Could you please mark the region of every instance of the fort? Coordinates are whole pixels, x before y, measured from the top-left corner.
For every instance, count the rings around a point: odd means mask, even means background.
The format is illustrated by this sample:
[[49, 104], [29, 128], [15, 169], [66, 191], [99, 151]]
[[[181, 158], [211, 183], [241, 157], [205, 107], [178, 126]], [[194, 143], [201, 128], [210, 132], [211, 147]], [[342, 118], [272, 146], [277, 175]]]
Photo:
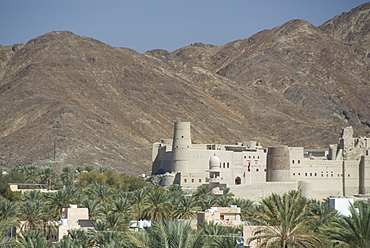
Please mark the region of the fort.
[[327, 149], [306, 149], [302, 147], [290, 147], [283, 145], [265, 148], [255, 141], [245, 141], [231, 145], [215, 144], [192, 144], [190, 122], [175, 122], [173, 139], [165, 139], [153, 144], [152, 155], [152, 174], [160, 176], [160, 185], [167, 186], [174, 184], [180, 185], [185, 189], [194, 189], [201, 185], [208, 184], [214, 194], [220, 194], [222, 187], [229, 187], [235, 196], [255, 200], [260, 199], [272, 193], [283, 193], [293, 189], [298, 189], [304, 196], [312, 198], [365, 196], [370, 192], [370, 138], [363, 137], [353, 138], [353, 127], [344, 128], [337, 144], [330, 145]]

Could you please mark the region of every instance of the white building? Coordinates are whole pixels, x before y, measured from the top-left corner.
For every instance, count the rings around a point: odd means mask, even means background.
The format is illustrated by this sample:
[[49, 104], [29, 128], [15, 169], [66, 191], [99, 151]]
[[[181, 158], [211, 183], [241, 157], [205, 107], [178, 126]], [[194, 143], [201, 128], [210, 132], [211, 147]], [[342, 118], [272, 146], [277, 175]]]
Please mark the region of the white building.
[[330, 196], [340, 197], [345, 196], [364, 195], [370, 192], [370, 138], [353, 138], [353, 127], [344, 128], [341, 137], [337, 145], [330, 145], [328, 150], [306, 150], [302, 147], [296, 147], [280, 146], [264, 148], [257, 142], [253, 141], [241, 142], [233, 145], [211, 144], [191, 144], [190, 122], [175, 122], [173, 139], [165, 139], [160, 142], [153, 144], [152, 157], [152, 175], [160, 175], [162, 186], [177, 184], [192, 189], [207, 183], [216, 192], [219, 187], [224, 186], [230, 187], [233, 193], [238, 197], [243, 197], [251, 199], [259, 199], [273, 192], [278, 193], [283, 193], [289, 190], [298, 189], [308, 197], [319, 198]]

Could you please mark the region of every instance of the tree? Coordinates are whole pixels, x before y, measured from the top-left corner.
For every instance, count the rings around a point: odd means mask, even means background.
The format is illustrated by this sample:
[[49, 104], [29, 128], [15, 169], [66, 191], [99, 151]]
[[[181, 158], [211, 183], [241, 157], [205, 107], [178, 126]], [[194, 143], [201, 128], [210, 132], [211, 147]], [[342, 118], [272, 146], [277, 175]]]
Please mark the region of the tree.
[[148, 199], [147, 198], [149, 190], [149, 187], [148, 187], [133, 191], [132, 194], [133, 212], [134, 216], [132, 216], [138, 220], [142, 220], [144, 215], [143, 213], [145, 209], [147, 206]]
[[322, 228], [324, 234], [328, 235], [331, 240], [339, 242], [343, 244], [347, 244], [350, 248], [363, 248], [370, 247], [370, 205], [366, 203], [359, 201], [357, 204], [357, 208], [351, 204], [349, 208], [350, 216], [343, 216], [335, 220], [334, 223], [327, 224], [326, 226]]
[[242, 234], [242, 230], [238, 227], [234, 227], [222, 226], [213, 222], [206, 222], [198, 224], [198, 229], [202, 230], [205, 236], [206, 243], [210, 247], [222, 247], [227, 248], [238, 247], [237, 243], [236, 242], [236, 238], [241, 236]]
[[201, 185], [201, 187], [200, 185], [192, 195], [196, 198], [195, 199], [199, 202], [207, 196], [212, 196], [212, 192], [208, 185]]
[[241, 220], [245, 221], [250, 219], [254, 214], [256, 210], [256, 209], [252, 201], [248, 199], [236, 198], [235, 197], [232, 201], [232, 204], [237, 206], [240, 207], [241, 211], [240, 217], [241, 215]]
[[254, 236], [247, 241], [257, 240], [257, 239], [261, 240], [260, 247], [273, 247], [276, 245], [283, 248], [294, 247], [310, 247], [314, 248], [318, 247], [322, 247], [321, 241], [314, 235], [310, 234], [308, 227], [314, 220], [310, 214], [308, 200], [300, 195], [297, 191], [291, 191], [282, 196], [275, 194], [262, 200], [261, 207], [261, 211], [257, 212], [257, 218], [252, 219], [254, 222], [262, 226], [254, 231]]
[[175, 218], [184, 219], [195, 219], [197, 215], [197, 212], [198, 208], [197, 203], [193, 197], [189, 197], [181, 196], [178, 204], [175, 208], [173, 212], [173, 214]]
[[43, 234], [37, 231], [33, 230], [27, 230], [21, 232], [21, 236], [20, 234], [18, 240], [20, 244], [20, 246], [18, 247], [25, 248], [47, 248], [52, 247], [51, 243], [49, 243], [43, 235]]
[[161, 189], [156, 188], [155, 190], [151, 191], [148, 195], [148, 204], [146, 208], [144, 209], [145, 217], [151, 220], [156, 220], [156, 221], [168, 218], [170, 215], [171, 206], [168, 200], [168, 196], [167, 196], [166, 192]]
[[41, 172], [41, 183], [46, 184], [49, 191], [50, 189], [51, 191], [53, 184], [55, 184], [57, 177], [52, 168], [49, 167], [42, 171]]
[[99, 200], [94, 198], [92, 199], [88, 197], [85, 197], [81, 202], [82, 207], [87, 208], [89, 213], [89, 219], [97, 219], [103, 216], [102, 215], [103, 210], [101, 204]]
[[62, 174], [61, 172], [60, 177], [62, 181], [64, 186], [68, 188], [70, 188], [74, 186], [74, 183], [77, 178], [75, 170], [74, 172], [71, 167], [67, 166], [62, 169]]
[[40, 227], [42, 226], [42, 222], [44, 214], [44, 204], [40, 201], [36, 200], [34, 201], [27, 201], [23, 203], [20, 207], [20, 212], [21, 214], [20, 219], [25, 222], [22, 225], [22, 230], [36, 230]]
[[216, 197], [210, 195], [206, 195], [204, 198], [198, 201], [200, 206], [201, 206], [202, 211], [203, 210], [210, 209], [212, 207], [216, 206], [217, 202], [217, 198], [214, 198]]
[[136, 247], [157, 248], [161, 248], [165, 247], [170, 248], [199, 248], [204, 247], [203, 237], [202, 234], [202, 230], [194, 230], [190, 227], [190, 223], [185, 221], [175, 221], [165, 220], [154, 223], [152, 226], [145, 229], [145, 232], [134, 233], [130, 234], [128, 242], [132, 245], [127, 247]]
[[18, 219], [19, 213], [19, 203], [17, 202], [13, 202], [6, 199], [1, 199], [0, 197], [0, 219], [4, 220], [7, 219], [11, 219], [13, 218]]
[[130, 200], [127, 194], [125, 197], [119, 197], [114, 203], [113, 207], [113, 211], [114, 213], [125, 214], [130, 214], [132, 209]]
[[59, 219], [61, 218], [63, 208], [68, 208], [70, 204], [74, 203], [75, 201], [75, 194], [76, 192], [72, 190], [57, 190], [59, 191], [53, 193], [49, 193], [45, 195], [46, 199], [46, 204], [50, 206], [50, 211], [52, 211], [54, 218]]

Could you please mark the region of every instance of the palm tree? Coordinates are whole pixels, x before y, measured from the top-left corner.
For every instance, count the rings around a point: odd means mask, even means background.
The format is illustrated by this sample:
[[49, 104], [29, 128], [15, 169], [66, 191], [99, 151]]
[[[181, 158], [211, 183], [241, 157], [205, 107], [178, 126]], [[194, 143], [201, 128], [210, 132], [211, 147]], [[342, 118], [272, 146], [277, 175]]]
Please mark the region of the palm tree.
[[224, 248], [233, 247], [238, 247], [236, 242], [236, 238], [241, 236], [242, 234], [242, 230], [238, 227], [234, 227], [222, 226], [213, 222], [206, 222], [198, 224], [198, 229], [202, 229], [205, 236], [206, 243], [210, 247], [226, 247]]
[[4, 220], [7, 219], [15, 218], [16, 220], [19, 215], [19, 203], [10, 201], [4, 198], [2, 200], [0, 197], [0, 219]]
[[95, 239], [96, 241], [96, 247], [103, 248], [119, 248], [124, 247], [123, 240], [123, 234], [120, 232], [108, 231], [104, 231], [106, 232], [98, 232]]
[[44, 215], [44, 205], [41, 201], [35, 200], [37, 201], [27, 201], [23, 203], [20, 207], [20, 212], [21, 214], [20, 219], [25, 222], [22, 225], [22, 230], [36, 230], [42, 226], [42, 222]]
[[19, 247], [22, 248], [47, 248], [52, 247], [51, 243], [49, 243], [43, 235], [43, 234], [37, 231], [33, 230], [25, 230], [27, 231], [22, 231], [22, 232], [18, 239], [19, 243], [20, 243]]
[[232, 204], [237, 206], [240, 207], [241, 211], [240, 217], [241, 215], [241, 220], [245, 221], [250, 219], [250, 217], [254, 216], [256, 209], [254, 205], [253, 201], [249, 200], [250, 199], [235, 198], [232, 200]]
[[76, 174], [76, 172], [70, 167], [67, 166], [62, 169], [62, 173], [60, 175], [61, 180], [62, 180], [64, 186], [68, 188], [70, 188], [74, 186], [74, 183], [77, 177]]
[[130, 200], [128, 195], [123, 196], [125, 197], [120, 197], [114, 202], [113, 207], [113, 212], [116, 213], [124, 214], [128, 214], [130, 213], [132, 209]]
[[200, 201], [207, 196], [211, 196], [212, 194], [212, 192], [208, 185], [203, 185], [199, 186], [196, 190], [192, 195], [194, 196], [197, 201]]
[[181, 186], [179, 185], [170, 185], [167, 189], [170, 203], [173, 205], [178, 205], [180, 200], [184, 195], [184, 191], [183, 191]]
[[356, 203], [358, 208], [351, 204], [349, 208], [350, 216], [343, 216], [335, 220], [334, 223], [329, 224], [322, 228], [324, 233], [324, 234], [328, 235], [331, 240], [336, 241], [340, 243], [345, 244], [352, 248], [363, 248], [370, 247], [370, 205], [366, 203], [360, 201]]
[[31, 183], [39, 183], [40, 179], [40, 175], [38, 170], [36, 166], [32, 165], [30, 165], [23, 168], [22, 171], [25, 176], [26, 180], [26, 182]]
[[175, 208], [173, 212], [174, 217], [176, 218], [183, 219], [195, 219], [197, 215], [197, 212], [198, 208], [197, 203], [194, 198], [195, 197], [189, 197], [181, 196], [183, 197], [179, 198], [179, 202], [177, 206]]
[[217, 198], [213, 196], [209, 195], [206, 195], [203, 199], [199, 200], [198, 201], [199, 205], [200, 205], [202, 210], [211, 209], [209, 208], [213, 207], [217, 205]]
[[107, 229], [111, 231], [123, 231], [127, 229], [128, 229], [129, 223], [130, 220], [129, 220], [128, 216], [116, 213], [112, 213], [107, 215], [105, 221]]
[[100, 201], [96, 199], [92, 199], [87, 197], [85, 197], [81, 202], [82, 207], [87, 208], [88, 208], [89, 215], [89, 219], [97, 219], [101, 217], [102, 217], [102, 207]]
[[135, 218], [138, 220], [142, 220], [144, 213], [143, 215], [144, 210], [147, 206], [148, 198], [147, 200], [149, 189], [150, 188], [146, 187], [141, 189], [133, 191], [131, 197], [132, 195], [132, 201], [134, 214], [134, 218]]
[[41, 183], [47, 184], [48, 191], [52, 189], [52, 184], [56, 182], [57, 177], [52, 168], [49, 167], [42, 171], [41, 172]]
[[160, 220], [168, 218], [170, 216], [170, 212], [171, 206], [168, 200], [168, 196], [167, 196], [166, 192], [160, 189], [155, 189], [148, 194], [148, 204], [146, 208], [144, 210], [145, 217], [146, 217], [151, 220]]
[[24, 193], [24, 200], [27, 201], [36, 201], [34, 200], [42, 201], [44, 200], [44, 196], [42, 192], [35, 190], [31, 190], [33, 191], [28, 191]]
[[56, 219], [60, 219], [62, 216], [62, 209], [64, 208], [68, 208], [70, 204], [74, 203], [75, 201], [75, 196], [76, 192], [72, 190], [58, 190], [57, 192], [53, 193], [49, 193], [45, 195], [46, 199], [46, 204], [50, 206], [50, 210], [53, 211], [53, 215]]
[[276, 194], [262, 200], [261, 207], [261, 211], [256, 213], [258, 218], [253, 218], [254, 222], [262, 226], [256, 229], [252, 238], [248, 239], [249, 242], [253, 240], [261, 240], [260, 247], [273, 247], [278, 246], [284, 248], [299, 246], [297, 247], [322, 247], [321, 241], [314, 235], [310, 234], [307, 227], [314, 221], [314, 217], [310, 216], [308, 200], [300, 195], [297, 191], [292, 191], [281, 196]]
[[94, 238], [85, 231], [80, 229], [72, 229], [68, 230], [68, 236], [62, 239], [70, 239], [75, 245], [75, 247], [89, 248], [94, 247]]
[[133, 233], [129, 235], [129, 241], [131, 246], [127, 245], [127, 247], [134, 247], [157, 248], [164, 248], [162, 247], [171, 248], [199, 248], [204, 247], [204, 240], [202, 234], [202, 230], [194, 230], [190, 227], [190, 223], [185, 221], [177, 221], [165, 220], [154, 223], [153, 226], [145, 229], [145, 232], [140, 232], [137, 234]]

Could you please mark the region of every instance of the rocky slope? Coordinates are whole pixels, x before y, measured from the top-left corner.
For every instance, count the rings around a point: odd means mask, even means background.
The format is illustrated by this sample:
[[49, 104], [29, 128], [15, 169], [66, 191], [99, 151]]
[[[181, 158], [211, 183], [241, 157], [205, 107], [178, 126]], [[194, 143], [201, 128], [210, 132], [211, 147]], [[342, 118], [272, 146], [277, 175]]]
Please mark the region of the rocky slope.
[[114, 48], [91, 38], [81, 37], [66, 31], [49, 33], [32, 40], [26, 44], [0, 48], [0, 165], [4, 168], [31, 164], [56, 167], [86, 165], [107, 166], [130, 174], [147, 173], [150, 169], [151, 144], [162, 138], [172, 138], [173, 121], [191, 121], [193, 140], [198, 143], [232, 143], [249, 139], [261, 141], [264, 146], [280, 144], [311, 147], [323, 147], [336, 142], [342, 127], [350, 125], [354, 126], [356, 135], [367, 135], [370, 130], [370, 90], [369, 31], [370, 5], [366, 4], [336, 17], [319, 27], [315, 27], [303, 20], [294, 20], [273, 29], [263, 31], [251, 37], [219, 46], [197, 43], [170, 53], [163, 50], [155, 50], [142, 54], [126, 48]]

